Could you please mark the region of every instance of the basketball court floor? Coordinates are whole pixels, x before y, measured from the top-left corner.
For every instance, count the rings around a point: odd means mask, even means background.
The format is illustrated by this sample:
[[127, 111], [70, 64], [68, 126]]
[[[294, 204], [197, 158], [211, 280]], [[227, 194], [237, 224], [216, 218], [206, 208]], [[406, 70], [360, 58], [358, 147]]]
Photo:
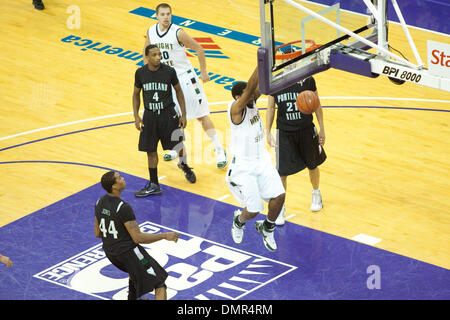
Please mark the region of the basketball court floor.
[[[237, 299], [287, 300], [310, 299], [450, 299], [450, 210], [448, 206], [450, 183], [450, 93], [409, 83], [394, 85], [385, 76], [372, 79], [332, 69], [315, 76], [324, 112], [327, 160], [320, 168], [324, 208], [316, 214], [310, 211], [311, 187], [306, 170], [289, 177], [286, 201], [287, 223], [276, 230], [277, 252], [267, 252], [251, 221], [247, 223], [243, 243], [235, 245], [230, 234], [233, 211], [240, 207], [225, 185], [225, 169], [217, 169], [211, 144], [198, 122], [190, 121], [186, 131], [189, 164], [197, 175], [197, 182], [190, 185], [175, 163], [161, 160], [164, 153], [160, 148], [158, 171], [163, 192], [161, 196], [135, 198], [134, 192], [145, 185], [148, 174], [146, 155], [137, 150], [138, 132], [134, 126], [131, 100], [135, 71], [142, 63], [142, 49], [147, 28], [156, 22], [153, 14], [158, 1], [45, 0], [46, 10], [36, 11], [28, 0], [0, 3], [0, 49], [0, 253], [12, 259], [13, 268], [0, 267], [0, 300], [67, 300], [126, 299], [128, 278], [109, 263], [101, 249], [101, 240], [94, 237], [94, 203], [104, 192], [99, 183], [101, 175], [108, 170], [120, 171], [128, 184], [122, 198], [133, 206], [141, 230], [153, 233], [175, 230], [182, 235], [178, 243], [158, 242], [144, 247], [168, 270], [168, 298], [176, 300]], [[173, 22], [180, 25], [205, 48], [207, 67], [211, 80], [203, 85], [210, 103], [211, 117], [225, 146], [229, 144], [229, 126], [226, 114], [232, 82], [248, 79], [255, 67], [260, 33], [258, 1], [190, 1], [172, 0]], [[426, 62], [427, 40], [450, 44], [448, 20], [450, 5], [437, 1], [399, 1], [399, 5], [422, 57]], [[367, 18], [359, 0], [341, 4], [341, 17], [363, 21]], [[402, 28], [394, 22], [389, 25], [389, 35], [398, 50], [408, 52], [408, 44], [401, 40]], [[312, 8], [324, 8], [333, 1], [301, 1]], [[267, 97], [262, 95], [258, 103], [264, 123]], [[199, 65], [194, 52], [186, 51], [195, 68]], [[307, 37], [320, 37], [312, 31]]]

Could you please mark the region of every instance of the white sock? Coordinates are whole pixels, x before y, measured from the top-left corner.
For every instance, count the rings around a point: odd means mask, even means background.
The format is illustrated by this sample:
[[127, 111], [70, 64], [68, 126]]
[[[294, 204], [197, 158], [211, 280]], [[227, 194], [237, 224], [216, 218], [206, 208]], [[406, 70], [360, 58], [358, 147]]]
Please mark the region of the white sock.
[[213, 143], [214, 147], [216, 150], [219, 149], [223, 149], [221, 144], [220, 142], [217, 134], [213, 134], [215, 135], [211, 137], [208, 138], [210, 138], [212, 143]]

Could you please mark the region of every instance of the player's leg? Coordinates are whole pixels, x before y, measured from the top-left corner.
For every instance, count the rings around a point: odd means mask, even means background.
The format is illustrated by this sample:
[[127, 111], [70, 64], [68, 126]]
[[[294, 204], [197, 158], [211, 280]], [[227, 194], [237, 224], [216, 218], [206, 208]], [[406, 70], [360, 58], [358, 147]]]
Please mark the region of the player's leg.
[[281, 212], [285, 199], [285, 193], [283, 193], [274, 198], [270, 199], [268, 206], [268, 210], [267, 221], [271, 224], [266, 225], [272, 227], [271, 223], [272, 223], [273, 220], [273, 224], [278, 217]]
[[222, 145], [221, 144], [214, 125], [209, 116], [207, 115], [197, 119], [201, 124], [203, 129], [206, 133], [210, 139], [214, 147], [217, 165], [218, 168], [224, 168], [226, 165], [228, 161], [227, 160], [226, 153]]
[[157, 119], [153, 112], [144, 112], [143, 122], [144, 126], [139, 139], [139, 151], [145, 151], [147, 154], [147, 159], [149, 174], [149, 180], [147, 184], [141, 189], [135, 192], [135, 197], [145, 197], [151, 195], [158, 195], [162, 194], [159, 184], [158, 179], [157, 167], [158, 163], [157, 147], [159, 140], [158, 129], [156, 123]]
[[302, 132], [302, 141], [301, 148], [302, 156], [309, 170], [310, 181], [312, 185], [312, 194], [311, 205], [310, 210], [314, 212], [320, 211], [323, 208], [322, 197], [320, 189], [320, 171], [318, 167], [320, 165], [326, 160], [326, 155], [323, 147], [319, 145], [317, 130], [313, 124], [311, 127], [305, 128]]
[[275, 222], [282, 210], [285, 199], [285, 191], [280, 176], [275, 168], [271, 163], [270, 155], [269, 157], [259, 164], [258, 185], [261, 198], [268, 200], [269, 204], [267, 218], [264, 220], [260, 220], [255, 223], [255, 226], [258, 232], [262, 235], [264, 244], [268, 250], [275, 251], [277, 248], [276, 242], [274, 236]]
[[255, 177], [251, 175], [252, 168], [245, 165], [237, 165], [233, 162], [228, 169], [226, 177], [226, 182], [229, 189], [235, 198], [241, 205], [245, 209], [234, 211], [231, 233], [234, 242], [238, 244], [242, 242], [245, 223], [256, 216], [261, 211], [265, 208], [259, 195], [258, 186]]
[[[287, 176], [297, 173], [304, 169], [306, 166], [302, 159], [299, 147], [299, 135], [297, 131], [288, 131], [277, 129], [277, 146], [276, 150], [277, 168], [279, 174], [285, 191], [287, 190]], [[284, 203], [282, 209], [275, 222], [275, 224], [280, 226], [285, 224], [286, 210]]]
[[191, 183], [196, 183], [196, 177], [191, 167], [188, 166], [187, 161], [187, 155], [186, 148], [183, 141], [185, 140], [183, 128], [179, 128], [179, 118], [177, 112], [173, 109], [174, 110], [169, 110], [165, 113], [163, 121], [160, 122], [161, 139], [161, 143], [164, 150], [172, 150], [176, 152], [179, 158], [178, 167], [182, 170], [184, 174], [186, 179]]
[[137, 300], [138, 298], [136, 292], [136, 288], [134, 284], [134, 280], [133, 282], [130, 276], [129, 278], [128, 295], [127, 299], [130, 300]]
[[318, 167], [314, 168], [316, 169], [309, 169], [309, 171], [310, 181], [313, 189], [312, 192], [312, 197], [310, 210], [315, 212], [319, 211], [323, 208], [322, 199], [322, 198], [319, 186], [320, 178], [320, 172]]
[[177, 165], [184, 173], [186, 179], [191, 183], [195, 183], [196, 181], [196, 176], [194, 172], [191, 170], [194, 168], [189, 167], [187, 163], [187, 156], [183, 141], [182, 143], [181, 141], [178, 154], [179, 156], [179, 161]]
[[314, 168], [316, 169], [309, 169], [309, 175], [311, 184], [314, 190], [318, 190], [320, 185], [320, 172], [319, 167]]
[[155, 300], [167, 300], [167, 293], [166, 286], [161, 286], [163, 287], [155, 288]]
[[[277, 218], [276, 217], [275, 224], [279, 226], [280, 226], [285, 224], [286, 212], [285, 204], [283, 204], [281, 211]], [[280, 178], [281, 180], [286, 193], [287, 193], [287, 176], [280, 176]]]

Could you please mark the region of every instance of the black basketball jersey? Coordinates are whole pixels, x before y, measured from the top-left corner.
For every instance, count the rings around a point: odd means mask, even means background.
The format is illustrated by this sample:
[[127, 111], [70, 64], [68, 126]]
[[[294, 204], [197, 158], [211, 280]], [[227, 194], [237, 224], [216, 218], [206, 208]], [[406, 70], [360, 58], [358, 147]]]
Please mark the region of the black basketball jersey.
[[147, 64], [136, 70], [135, 75], [135, 86], [142, 89], [143, 100], [145, 110], [160, 111], [174, 106], [172, 94], [172, 87], [179, 83], [175, 69], [165, 64], [161, 63], [159, 69], [153, 72], [149, 69]]
[[272, 94], [278, 107], [277, 118], [277, 129], [292, 131], [311, 125], [313, 120], [313, 114], [302, 114], [297, 108], [296, 103], [296, 99], [299, 93], [306, 90], [316, 91], [317, 90], [314, 78], [310, 77], [296, 83], [291, 86], [273, 94]]
[[95, 208], [95, 215], [99, 224], [100, 232], [103, 243], [103, 249], [107, 254], [118, 255], [130, 249], [132, 249], [136, 246], [125, 226], [125, 222], [136, 220], [134, 213], [130, 205], [119, 198], [106, 194], [97, 201]]

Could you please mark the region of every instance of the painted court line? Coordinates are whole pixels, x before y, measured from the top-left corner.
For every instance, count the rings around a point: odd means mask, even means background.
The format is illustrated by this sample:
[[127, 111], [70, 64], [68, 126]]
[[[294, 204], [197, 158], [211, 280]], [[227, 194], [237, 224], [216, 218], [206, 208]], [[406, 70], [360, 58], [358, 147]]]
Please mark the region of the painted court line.
[[231, 195], [227, 194], [223, 196], [222, 196], [217, 199], [219, 201], [221, 201], [229, 197]]
[[[126, 115], [130, 115], [134, 112], [126, 112], [124, 113], [120, 113], [79, 120], [69, 122], [46, 127], [31, 130], [7, 136], [0, 138], [0, 142], [1, 141], [25, 135], [43, 131], [72, 125], [87, 122], [122, 116]], [[386, 97], [320, 97], [321, 100], [330, 100], [337, 99], [341, 100], [345, 99], [354, 100], [385, 100], [408, 101], [426, 102], [443, 103], [450, 103], [450, 100], [442, 100], [424, 99], [408, 98]], [[227, 104], [231, 101], [221, 101], [209, 103], [209, 105], [218, 105]], [[443, 111], [449, 112], [447, 110], [420, 109], [416, 110]], [[257, 101], [266, 101], [268, 100], [263, 98]], [[395, 107], [395, 109], [404, 109], [401, 107]], [[372, 108], [383, 108], [375, 106]], [[345, 105], [340, 107], [345, 108]], [[410, 109], [414, 109], [416, 108], [408, 108]], [[143, 113], [142, 109], [140, 112]]]
[[362, 233], [350, 238], [353, 240], [366, 244], [373, 246], [380, 242], [383, 239], [381, 239], [374, 237]]

